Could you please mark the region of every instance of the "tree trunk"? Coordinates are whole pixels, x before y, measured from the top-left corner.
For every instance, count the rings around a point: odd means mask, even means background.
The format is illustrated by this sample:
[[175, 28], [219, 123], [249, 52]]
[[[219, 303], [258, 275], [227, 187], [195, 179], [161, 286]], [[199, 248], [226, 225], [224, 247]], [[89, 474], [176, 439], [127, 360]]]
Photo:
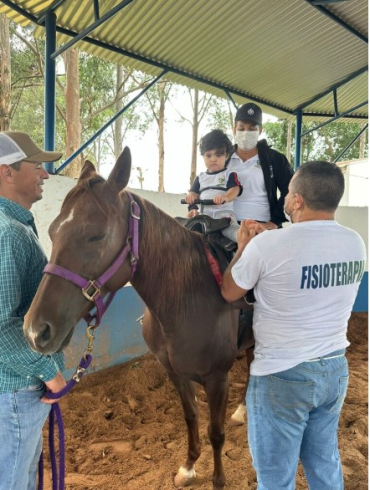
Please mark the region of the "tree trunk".
[[194, 181], [196, 176], [197, 160], [197, 153], [198, 133], [199, 123], [198, 119], [199, 113], [198, 114], [199, 106], [199, 93], [198, 89], [195, 89], [194, 92], [193, 115], [192, 132], [192, 147], [191, 164], [190, 183], [190, 187]]
[[[366, 135], [367, 131], [366, 130], [361, 134], [360, 138], [359, 149], [359, 157], [360, 159], [364, 159], [365, 157], [365, 153]], [[363, 126], [365, 126], [364, 124]]]
[[332, 142], [328, 133], [327, 127], [323, 127], [322, 130], [324, 137], [325, 142], [329, 156], [329, 161], [333, 161], [335, 158], [335, 150], [334, 150]]
[[291, 156], [292, 138], [292, 121], [290, 120], [288, 120], [287, 129], [287, 143], [286, 156], [289, 162], [290, 162]]
[[10, 46], [9, 25], [9, 21], [5, 14], [0, 14], [0, 131], [7, 131], [10, 127], [11, 96], [11, 65]]
[[[66, 159], [81, 147], [81, 142], [80, 102], [79, 81], [79, 60], [78, 51], [75, 49], [69, 49], [65, 54], [64, 58], [66, 71]], [[75, 178], [79, 176], [82, 166], [82, 159], [80, 154], [66, 167], [65, 174]]]
[[[115, 159], [117, 160], [122, 151], [122, 122], [123, 124], [122, 115], [115, 121], [114, 130], [114, 149]], [[118, 99], [116, 103], [116, 111], [117, 113], [122, 109], [123, 105], [122, 97], [123, 93], [122, 87], [123, 75], [123, 68], [121, 65], [117, 65], [116, 70], [116, 96]]]
[[164, 129], [165, 107], [166, 98], [165, 87], [165, 82], [158, 82], [159, 107], [158, 114], [158, 142], [159, 160], [158, 177], [159, 175], [158, 184], [158, 192], [165, 192], [164, 187]]

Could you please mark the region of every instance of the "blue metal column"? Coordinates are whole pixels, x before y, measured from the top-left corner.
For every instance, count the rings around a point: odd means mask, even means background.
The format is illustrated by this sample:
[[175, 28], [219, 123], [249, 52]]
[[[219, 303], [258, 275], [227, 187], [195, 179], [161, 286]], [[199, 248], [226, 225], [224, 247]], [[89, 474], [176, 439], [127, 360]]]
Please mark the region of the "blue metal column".
[[[56, 44], [56, 15], [50, 10], [45, 17], [45, 30], [46, 34], [45, 55], [45, 90], [44, 94], [45, 98], [44, 105], [45, 112], [44, 117], [44, 142], [45, 150], [51, 151], [55, 151], [55, 136], [56, 102], [56, 65], [55, 60], [50, 56], [55, 52]], [[50, 173], [54, 173], [54, 163], [45, 163], [45, 169]]]
[[295, 160], [294, 165], [296, 171], [299, 167], [301, 162], [301, 144], [302, 122], [302, 109], [298, 109], [296, 113], [296, 120], [295, 141]]

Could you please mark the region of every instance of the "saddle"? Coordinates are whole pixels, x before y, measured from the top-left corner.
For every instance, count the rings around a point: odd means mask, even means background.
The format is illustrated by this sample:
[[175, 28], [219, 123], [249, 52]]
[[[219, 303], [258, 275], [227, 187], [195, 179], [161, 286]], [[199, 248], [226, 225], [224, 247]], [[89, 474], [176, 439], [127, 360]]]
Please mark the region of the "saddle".
[[236, 243], [221, 234], [221, 231], [230, 225], [231, 219], [226, 217], [217, 219], [211, 217], [207, 215], [199, 215], [189, 219], [180, 217], [175, 218], [177, 221], [189, 230], [201, 233], [206, 239], [206, 244], [212, 234], [212, 242], [216, 242], [223, 249], [228, 252], [232, 252], [236, 250]]

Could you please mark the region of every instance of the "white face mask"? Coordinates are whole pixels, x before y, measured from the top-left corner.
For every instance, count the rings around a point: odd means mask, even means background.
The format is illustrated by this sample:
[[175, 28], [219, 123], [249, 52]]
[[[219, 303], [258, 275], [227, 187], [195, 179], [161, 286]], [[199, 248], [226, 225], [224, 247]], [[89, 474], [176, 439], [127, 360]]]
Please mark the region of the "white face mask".
[[[293, 223], [292, 217], [294, 213], [297, 210], [293, 209], [289, 215], [286, 210], [286, 203], [285, 203], [283, 208], [286, 219], [292, 223]], [[288, 198], [286, 202], [291, 198], [294, 197], [295, 194]]]
[[287, 221], [291, 221], [289, 222], [293, 223], [292, 218], [293, 213], [294, 215], [295, 210], [293, 210], [289, 215], [286, 211], [284, 207], [284, 213], [287, 220]]
[[247, 151], [252, 149], [256, 147], [258, 140], [259, 134], [259, 130], [254, 130], [256, 131], [236, 131], [235, 139], [236, 143], [242, 150]]

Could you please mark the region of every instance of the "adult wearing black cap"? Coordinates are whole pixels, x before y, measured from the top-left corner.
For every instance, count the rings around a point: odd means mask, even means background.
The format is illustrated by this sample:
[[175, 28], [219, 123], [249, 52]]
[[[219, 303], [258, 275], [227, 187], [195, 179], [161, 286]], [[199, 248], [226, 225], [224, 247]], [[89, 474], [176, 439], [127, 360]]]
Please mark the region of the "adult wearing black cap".
[[243, 194], [234, 201], [234, 210], [237, 220], [253, 219], [259, 223], [259, 230], [279, 228], [286, 220], [283, 207], [284, 199], [288, 192], [288, 186], [293, 174], [293, 169], [284, 155], [269, 147], [266, 140], [258, 140], [262, 130], [262, 109], [254, 103], [247, 103], [238, 108], [235, 118], [234, 132], [236, 145], [235, 150], [229, 161], [228, 168], [236, 171], [244, 189]]

